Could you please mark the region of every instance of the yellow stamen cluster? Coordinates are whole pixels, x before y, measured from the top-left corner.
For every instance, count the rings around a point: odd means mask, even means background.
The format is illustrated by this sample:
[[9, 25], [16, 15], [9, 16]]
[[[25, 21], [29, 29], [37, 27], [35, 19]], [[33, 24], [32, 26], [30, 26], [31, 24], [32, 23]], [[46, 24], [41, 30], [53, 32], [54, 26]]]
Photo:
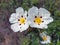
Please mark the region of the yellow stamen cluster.
[[22, 16], [19, 20], [20, 24], [25, 24], [26, 19], [23, 17]]
[[39, 25], [40, 24], [42, 23], [42, 19], [40, 17], [36, 17], [34, 20], [35, 23]]
[[43, 36], [42, 38], [45, 42], [47, 40], [47, 36]]

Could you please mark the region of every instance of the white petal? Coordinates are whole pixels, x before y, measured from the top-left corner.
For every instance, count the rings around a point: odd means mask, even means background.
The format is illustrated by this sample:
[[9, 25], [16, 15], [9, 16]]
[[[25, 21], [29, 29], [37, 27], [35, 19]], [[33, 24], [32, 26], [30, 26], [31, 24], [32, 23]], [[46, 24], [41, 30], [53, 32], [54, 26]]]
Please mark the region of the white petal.
[[53, 22], [53, 18], [52, 17], [48, 17], [46, 18], [42, 18], [42, 20], [45, 21], [41, 24], [48, 24], [52, 22]]
[[52, 42], [48, 39], [45, 41], [40, 41], [41, 44], [47, 44]]
[[49, 27], [46, 25], [39, 25], [39, 28], [43, 29], [47, 29]]
[[18, 19], [22, 16], [26, 18], [27, 18], [27, 12], [26, 10], [23, 14], [19, 13], [16, 13], [17, 16], [18, 14]]
[[16, 13], [18, 13], [22, 15], [24, 14], [24, 9], [22, 7], [18, 7], [16, 10]]
[[20, 27], [18, 23], [13, 24], [11, 25], [11, 29], [15, 32], [18, 32], [20, 29]]
[[27, 11], [25, 11], [24, 15], [27, 16]]
[[44, 41], [40, 41], [42, 45], [43, 44], [46, 44], [48, 42]]
[[40, 41], [41, 44], [47, 44], [52, 42], [48, 39], [47, 41]]
[[48, 41], [52, 39], [50, 38], [52, 37], [48, 36], [47, 35]]
[[28, 14], [29, 17], [35, 17], [33, 16], [38, 15], [38, 8], [34, 6], [33, 7], [29, 9]]
[[9, 19], [10, 24], [11, 23], [15, 23], [18, 22], [17, 16], [14, 12], [13, 15], [12, 13]]
[[26, 10], [23, 16], [26, 18], [29, 16], [27, 16], [27, 12]]
[[46, 25], [39, 25], [35, 23], [31, 22], [30, 21], [30, 26], [35, 28], [39, 28], [44, 29], [45, 27], [45, 29], [49, 27]]
[[27, 22], [26, 24], [21, 26], [20, 31], [21, 32], [27, 30], [27, 29], [29, 26]]
[[50, 16], [50, 12], [47, 10], [43, 8], [40, 8], [39, 11], [39, 15], [43, 17], [49, 17]]

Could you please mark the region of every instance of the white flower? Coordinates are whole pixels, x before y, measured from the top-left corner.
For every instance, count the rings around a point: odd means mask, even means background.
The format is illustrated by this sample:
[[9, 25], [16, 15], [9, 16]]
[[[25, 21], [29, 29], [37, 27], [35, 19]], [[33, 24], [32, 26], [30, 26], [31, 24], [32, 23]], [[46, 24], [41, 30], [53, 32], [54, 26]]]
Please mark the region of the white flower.
[[43, 31], [40, 35], [43, 40], [44, 41], [40, 41], [41, 44], [46, 44], [51, 43], [51, 37], [47, 35], [46, 35]]
[[47, 24], [51, 23], [53, 20], [53, 19], [54, 18], [50, 17], [50, 12], [47, 10], [43, 8], [39, 8], [38, 10], [38, 8], [34, 6], [35, 7], [30, 8], [28, 12], [28, 17], [29, 19], [27, 20], [30, 20], [30, 26], [32, 27], [44, 29], [42, 28], [48, 28]]
[[16, 9], [16, 13], [11, 14], [10, 19], [9, 17], [9, 22], [12, 23], [11, 28], [14, 32], [16, 32], [20, 31], [21, 32], [25, 30], [29, 27], [27, 20], [27, 11], [24, 11], [22, 7], [20, 7]]

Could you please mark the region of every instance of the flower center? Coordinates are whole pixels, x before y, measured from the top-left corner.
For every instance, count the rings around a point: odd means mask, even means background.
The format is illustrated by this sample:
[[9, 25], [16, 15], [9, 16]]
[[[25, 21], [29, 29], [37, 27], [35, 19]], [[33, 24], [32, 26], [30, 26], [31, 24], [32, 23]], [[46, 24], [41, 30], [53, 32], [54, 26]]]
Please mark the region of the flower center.
[[41, 24], [42, 23], [42, 19], [40, 17], [36, 17], [34, 21], [36, 24]]
[[43, 36], [42, 38], [45, 42], [47, 40], [47, 36]]
[[22, 16], [19, 20], [20, 24], [25, 24], [26, 19], [23, 17], [22, 19]]

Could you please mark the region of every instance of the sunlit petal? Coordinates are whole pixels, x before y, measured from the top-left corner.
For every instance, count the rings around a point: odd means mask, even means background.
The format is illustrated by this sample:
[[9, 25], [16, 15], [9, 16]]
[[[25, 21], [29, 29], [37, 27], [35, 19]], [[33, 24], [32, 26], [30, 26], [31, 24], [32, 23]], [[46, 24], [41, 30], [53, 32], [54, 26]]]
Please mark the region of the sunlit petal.
[[12, 13], [9, 19], [10, 24], [11, 23], [15, 23], [18, 22], [17, 15], [14, 13]]
[[50, 12], [44, 8], [40, 8], [39, 11], [39, 15], [43, 17], [49, 17], [50, 16]]

